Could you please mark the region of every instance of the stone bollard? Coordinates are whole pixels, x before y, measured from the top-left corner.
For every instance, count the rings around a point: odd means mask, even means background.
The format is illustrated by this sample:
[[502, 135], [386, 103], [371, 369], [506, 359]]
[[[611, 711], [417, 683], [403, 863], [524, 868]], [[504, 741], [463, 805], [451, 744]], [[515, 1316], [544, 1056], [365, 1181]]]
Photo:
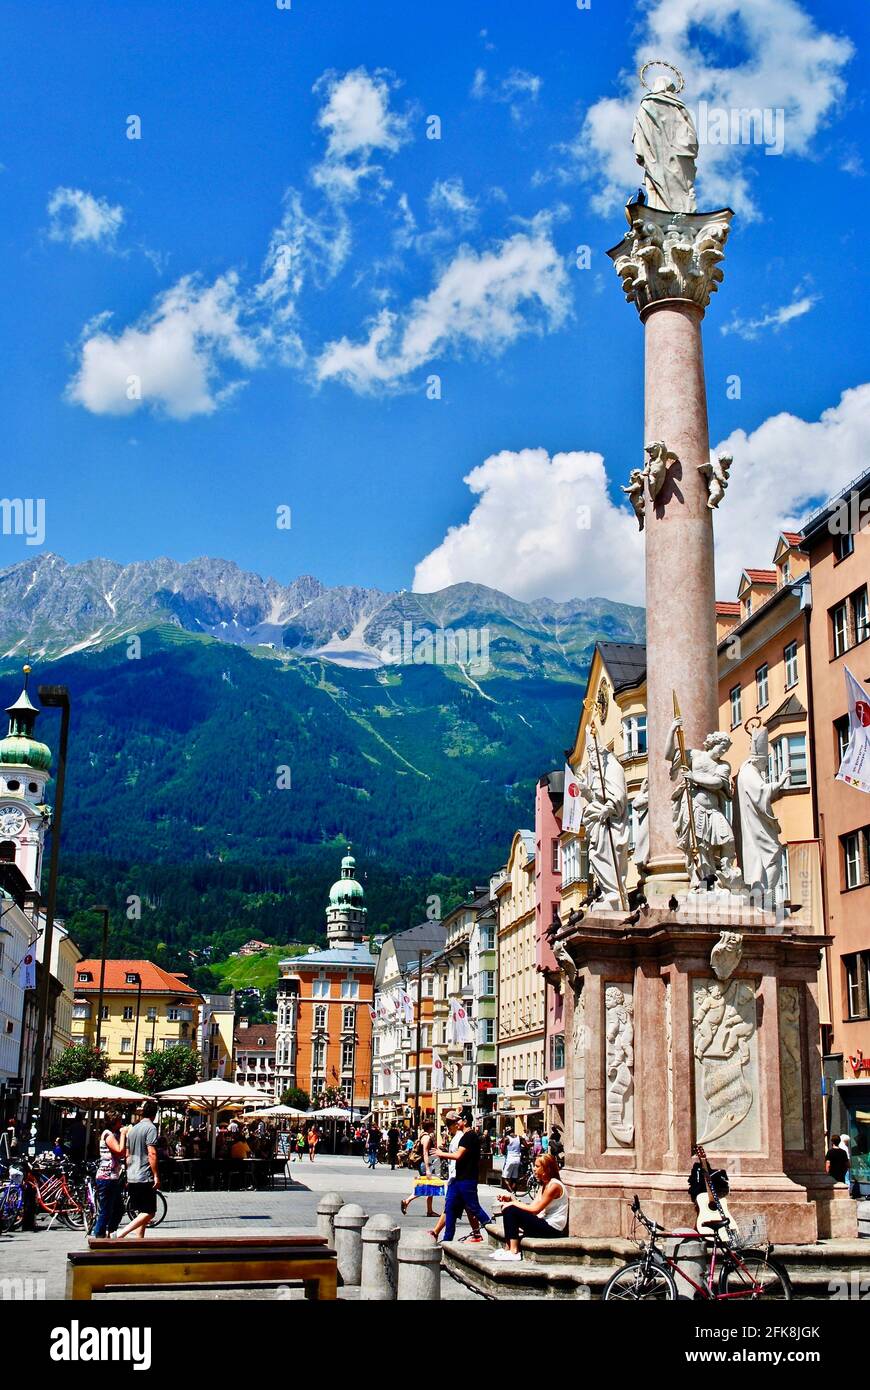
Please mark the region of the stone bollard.
[[329, 1247], [334, 1249], [335, 1241], [334, 1223], [336, 1214], [344, 1204], [344, 1199], [340, 1193], [331, 1191], [323, 1194], [317, 1207], [317, 1234], [325, 1238]]
[[366, 1214], [361, 1206], [354, 1204], [344, 1204], [334, 1217], [334, 1233], [338, 1272], [344, 1286], [358, 1286], [361, 1280], [362, 1254], [361, 1232], [366, 1220]]
[[[678, 1262], [680, 1267], [697, 1284], [704, 1286], [707, 1278], [709, 1265], [708, 1249], [703, 1241], [687, 1240], [677, 1242], [675, 1248], [679, 1258]], [[693, 1298], [694, 1291], [689, 1283], [678, 1275], [674, 1275], [678, 1298]]]
[[410, 1232], [403, 1235], [398, 1247], [398, 1301], [439, 1301], [441, 1296], [441, 1246], [425, 1233]]
[[381, 1301], [391, 1301], [397, 1298], [397, 1246], [400, 1232], [399, 1227], [389, 1215], [381, 1214], [370, 1218], [362, 1230], [362, 1268], [360, 1297], [364, 1300]]

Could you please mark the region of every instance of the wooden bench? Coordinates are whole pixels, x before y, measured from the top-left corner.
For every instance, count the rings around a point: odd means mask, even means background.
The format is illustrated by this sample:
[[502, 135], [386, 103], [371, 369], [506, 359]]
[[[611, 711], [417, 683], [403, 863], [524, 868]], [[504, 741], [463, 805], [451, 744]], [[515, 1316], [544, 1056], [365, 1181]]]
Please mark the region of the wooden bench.
[[337, 1296], [337, 1268], [335, 1251], [328, 1247], [324, 1238], [316, 1235], [295, 1236], [243, 1236], [126, 1238], [122, 1240], [89, 1239], [87, 1250], [68, 1253], [66, 1297], [71, 1300], [89, 1300], [95, 1292], [111, 1287], [222, 1283], [240, 1285], [274, 1282], [303, 1284], [307, 1299], [335, 1300]]

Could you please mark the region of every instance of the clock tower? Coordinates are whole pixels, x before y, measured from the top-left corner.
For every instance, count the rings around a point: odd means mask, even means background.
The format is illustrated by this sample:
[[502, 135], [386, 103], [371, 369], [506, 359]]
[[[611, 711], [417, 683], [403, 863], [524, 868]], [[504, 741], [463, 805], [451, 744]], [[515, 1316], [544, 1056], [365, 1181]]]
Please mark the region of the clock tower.
[[45, 802], [45, 790], [49, 777], [51, 754], [49, 747], [35, 738], [34, 727], [39, 711], [30, 700], [27, 687], [31, 668], [27, 664], [24, 668], [24, 688], [16, 701], [5, 710], [9, 717], [8, 733], [0, 742], [0, 861], [14, 862], [32, 888], [39, 891], [45, 833], [50, 820], [50, 809]]
[[327, 912], [327, 936], [330, 947], [354, 946], [361, 943], [367, 915], [364, 899], [364, 889], [355, 876], [355, 861], [349, 844], [341, 865], [341, 877], [333, 885], [330, 891]]

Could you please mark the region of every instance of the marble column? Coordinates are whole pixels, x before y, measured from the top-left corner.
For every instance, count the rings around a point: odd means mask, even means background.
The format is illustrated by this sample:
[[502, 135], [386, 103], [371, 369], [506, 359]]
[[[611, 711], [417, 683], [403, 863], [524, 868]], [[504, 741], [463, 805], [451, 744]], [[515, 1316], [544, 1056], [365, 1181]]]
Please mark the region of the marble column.
[[638, 309], [645, 336], [645, 443], [662, 442], [675, 457], [655, 498], [645, 484], [645, 504], [650, 870], [646, 893], [651, 902], [686, 889], [686, 865], [673, 831], [669, 768], [664, 757], [668, 729], [673, 718], [672, 691], [678, 693], [687, 747], [699, 747], [718, 724], [713, 527], [706, 480], [698, 468], [710, 460], [701, 328], [704, 312], [723, 275], [720, 267], [731, 211], [681, 215], [633, 204], [626, 209], [630, 230], [620, 245], [609, 251], [627, 298]]

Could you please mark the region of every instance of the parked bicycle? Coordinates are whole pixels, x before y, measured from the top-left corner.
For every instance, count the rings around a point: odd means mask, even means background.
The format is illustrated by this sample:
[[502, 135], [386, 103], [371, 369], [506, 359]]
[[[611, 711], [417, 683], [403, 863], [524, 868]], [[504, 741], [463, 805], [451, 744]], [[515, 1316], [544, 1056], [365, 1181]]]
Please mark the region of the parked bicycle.
[[[677, 1278], [688, 1286], [682, 1296], [718, 1301], [739, 1299], [791, 1301], [794, 1293], [785, 1267], [771, 1256], [772, 1245], [746, 1249], [741, 1245], [734, 1226], [726, 1221], [708, 1222], [709, 1235], [701, 1235], [696, 1231], [668, 1232], [645, 1216], [635, 1194], [631, 1207], [633, 1218], [630, 1238], [639, 1245], [640, 1255], [615, 1273], [608, 1282], [603, 1293], [604, 1300], [647, 1301], [675, 1301], [678, 1297]], [[681, 1247], [703, 1240], [707, 1267], [703, 1283], [698, 1283], [680, 1263]], [[659, 1240], [674, 1237], [677, 1242], [672, 1257], [659, 1250]], [[649, 1241], [637, 1236], [638, 1225], [649, 1234]]]

